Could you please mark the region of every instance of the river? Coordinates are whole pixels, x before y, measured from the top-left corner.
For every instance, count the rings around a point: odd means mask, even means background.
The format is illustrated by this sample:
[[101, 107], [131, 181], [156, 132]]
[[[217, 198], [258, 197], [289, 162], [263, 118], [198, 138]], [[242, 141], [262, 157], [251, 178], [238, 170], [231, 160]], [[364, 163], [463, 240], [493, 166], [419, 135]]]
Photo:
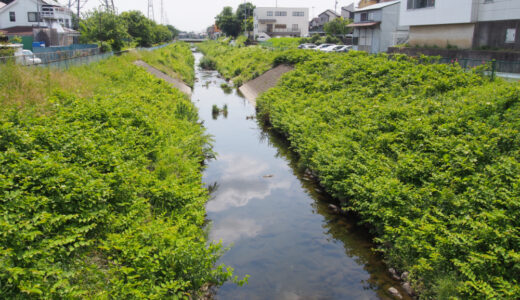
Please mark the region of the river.
[[[266, 129], [256, 120], [254, 107], [235, 90], [222, 88], [220, 84], [227, 83], [216, 72], [196, 69], [197, 80], [192, 97], [207, 130], [214, 137], [214, 151], [218, 154], [216, 159], [209, 162], [204, 172], [204, 182], [211, 191], [211, 198], [207, 205], [207, 215], [210, 239], [221, 242], [230, 249], [218, 261], [234, 268], [239, 277], [250, 275], [249, 283], [241, 287], [231, 283], [224, 284], [216, 293], [216, 299], [391, 299], [387, 291], [390, 286], [398, 288], [400, 283], [391, 278], [379, 255], [372, 250], [374, 246], [367, 231], [356, 225], [356, 221], [343, 216], [333, 214], [327, 206], [335, 201], [321, 190], [318, 184], [299, 168], [297, 158], [289, 149], [284, 139]], [[227, 104], [227, 114], [213, 115], [212, 110], [213, 104], [221, 108]], [[203, 55], [195, 53], [197, 65]]]

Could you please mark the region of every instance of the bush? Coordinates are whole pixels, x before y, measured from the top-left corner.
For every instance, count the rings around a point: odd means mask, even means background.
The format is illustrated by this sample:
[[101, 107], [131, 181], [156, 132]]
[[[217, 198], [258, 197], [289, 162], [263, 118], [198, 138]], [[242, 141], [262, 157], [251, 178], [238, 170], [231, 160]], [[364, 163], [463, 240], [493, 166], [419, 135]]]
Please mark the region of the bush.
[[[182, 93], [133, 64], [137, 54], [128, 54], [91, 65], [69, 69], [64, 88], [48, 89], [57, 83], [45, 79], [61, 77], [48, 71], [31, 71], [24, 84], [39, 92], [34, 95], [49, 95], [45, 102], [32, 103], [32, 99], [24, 97], [25, 104], [10, 103], [3, 96], [0, 118], [0, 179], [2, 220], [0, 226], [0, 294], [6, 299], [41, 298], [170, 298], [195, 296], [204, 284], [221, 284], [231, 276], [230, 271], [213, 267], [221, 250], [218, 245], [208, 245], [203, 227], [205, 217], [204, 206], [208, 196], [201, 183], [200, 163], [211, 153], [209, 138], [199, 124], [196, 107]], [[1, 87], [12, 86], [17, 92], [18, 75], [28, 71], [23, 66], [2, 66]], [[76, 95], [75, 81], [82, 84], [86, 98]]]

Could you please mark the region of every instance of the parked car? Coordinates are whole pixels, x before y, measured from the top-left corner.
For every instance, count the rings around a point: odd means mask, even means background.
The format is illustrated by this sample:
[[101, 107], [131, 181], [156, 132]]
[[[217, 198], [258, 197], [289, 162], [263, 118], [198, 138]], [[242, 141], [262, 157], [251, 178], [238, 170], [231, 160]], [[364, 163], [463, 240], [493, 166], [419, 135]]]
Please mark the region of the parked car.
[[322, 44], [320, 45], [313, 49], [313, 50], [317, 50], [322, 51], [322, 49], [332, 46], [336, 46], [333, 44]]
[[317, 47], [315, 44], [309, 43], [304, 43], [306, 44], [302, 44], [298, 46], [298, 49], [313, 49]]
[[333, 49], [334, 52], [347, 52], [351, 50], [352, 49], [352, 45], [340, 45], [342, 46], [338, 46]]
[[28, 65], [41, 64], [42, 62], [41, 58], [36, 57], [34, 53], [32, 51], [24, 49], [20, 52], [15, 53], [16, 59], [17, 62], [24, 65]]
[[321, 51], [329, 53], [332, 52], [334, 52], [334, 49], [340, 46], [336, 45], [330, 45], [332, 46], [325, 47], [320, 49]]

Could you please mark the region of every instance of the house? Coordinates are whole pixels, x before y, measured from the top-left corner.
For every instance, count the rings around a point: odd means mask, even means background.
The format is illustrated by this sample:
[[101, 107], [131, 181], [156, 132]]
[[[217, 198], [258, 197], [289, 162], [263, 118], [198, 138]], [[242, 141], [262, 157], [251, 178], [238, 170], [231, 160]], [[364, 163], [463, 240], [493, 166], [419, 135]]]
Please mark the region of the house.
[[341, 17], [345, 19], [348, 19], [353, 20], [354, 18], [354, 12], [355, 10], [354, 3], [351, 4], [347, 6], [341, 7]]
[[407, 4], [401, 6], [400, 17], [400, 25], [411, 27], [409, 44], [415, 46], [421, 46], [456, 47], [461, 49], [478, 48], [487, 48], [520, 49], [520, 0], [429, 0], [425, 1], [417, 0], [408, 0]]
[[309, 8], [292, 8], [270, 7], [257, 7], [254, 11], [254, 36], [256, 37], [261, 34], [271, 37], [306, 37], [309, 33]]
[[207, 28], [206, 32], [209, 39], [215, 39], [219, 38], [222, 34], [221, 30], [219, 29], [217, 25], [212, 25]]
[[354, 22], [347, 26], [354, 28], [353, 35], [353, 49], [373, 53], [386, 52], [389, 47], [405, 42], [408, 38], [408, 26], [399, 26], [399, 17], [401, 0], [395, 0], [393, 1], [382, 1], [378, 3], [362, 7], [355, 10], [354, 15]]
[[79, 32], [72, 30], [72, 12], [67, 8], [41, 0], [0, 0], [1, 5], [0, 8], [0, 28], [8, 37], [21, 36], [25, 49], [32, 49], [32, 41], [45, 42], [45, 46], [66, 46], [72, 44], [75, 38], [79, 37]]

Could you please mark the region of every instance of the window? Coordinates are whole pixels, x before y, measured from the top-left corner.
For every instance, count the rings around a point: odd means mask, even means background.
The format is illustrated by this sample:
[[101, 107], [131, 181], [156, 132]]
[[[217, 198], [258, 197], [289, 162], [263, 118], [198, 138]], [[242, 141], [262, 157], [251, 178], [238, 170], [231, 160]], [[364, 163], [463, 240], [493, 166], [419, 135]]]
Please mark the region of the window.
[[430, 7], [434, 7], [435, 5], [435, 0], [408, 0], [407, 5], [407, 9], [418, 9]]
[[65, 27], [70, 28], [70, 20], [69, 19], [65, 19]]
[[28, 22], [38, 22], [38, 16], [37, 12], [28, 12]]
[[299, 30], [298, 25], [299, 24], [293, 24], [292, 26], [292, 30], [293, 32], [297, 32]]
[[10, 22], [16, 22], [16, 19], [15, 12], [9, 12]]
[[273, 16], [273, 11], [267, 11], [267, 16]]
[[275, 14], [275, 16], [287, 16], [287, 12], [285, 11], [276, 11]]
[[300, 11], [294, 11], [292, 14], [292, 16], [297, 17], [304, 17], [305, 15], [305, 13]]
[[368, 21], [368, 13], [364, 12], [366, 13], [361, 13], [361, 21]]
[[516, 28], [508, 28], [506, 32], [506, 43], [515, 43], [516, 37]]
[[275, 29], [286, 29], [287, 27], [287, 25], [285, 24], [275, 24]]

